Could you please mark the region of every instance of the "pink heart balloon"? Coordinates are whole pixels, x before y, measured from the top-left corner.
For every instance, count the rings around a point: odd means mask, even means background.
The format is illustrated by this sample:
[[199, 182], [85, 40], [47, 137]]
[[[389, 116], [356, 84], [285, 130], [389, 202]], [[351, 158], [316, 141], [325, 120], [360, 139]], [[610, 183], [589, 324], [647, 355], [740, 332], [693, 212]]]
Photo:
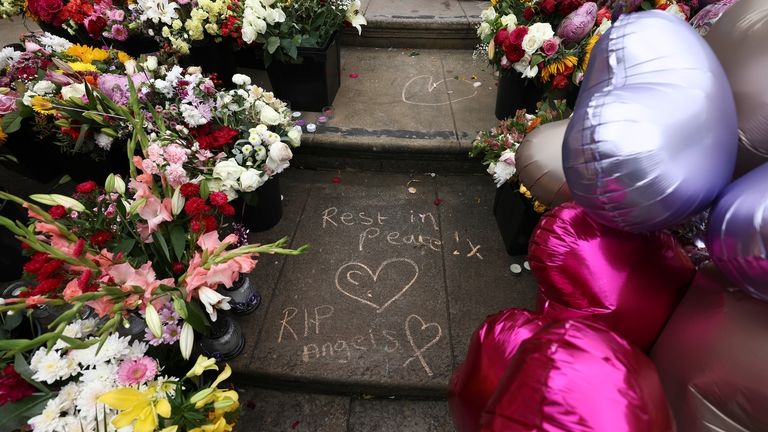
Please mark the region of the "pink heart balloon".
[[650, 348], [696, 273], [694, 267], [673, 236], [665, 232], [641, 234], [630, 233], [603, 225], [591, 219], [583, 208], [574, 203], [567, 203], [543, 215], [529, 243], [529, 263], [538, 283], [541, 296], [545, 299], [543, 314], [552, 319], [562, 319], [589, 316], [602, 323], [643, 350]]
[[626, 341], [599, 324], [584, 320], [567, 320], [548, 326], [521, 344], [494, 396], [487, 406], [482, 419], [482, 431], [491, 432], [555, 431], [564, 432], [665, 432], [674, 431], [674, 425], [655, 366], [645, 355]]
[[489, 317], [473, 334], [466, 359], [455, 371], [451, 381], [449, 402], [456, 427], [461, 432], [478, 431], [482, 412], [496, 390], [498, 384], [502, 378], [510, 360], [514, 355], [521, 343], [543, 328], [543, 320], [538, 315], [524, 309], [507, 309]]

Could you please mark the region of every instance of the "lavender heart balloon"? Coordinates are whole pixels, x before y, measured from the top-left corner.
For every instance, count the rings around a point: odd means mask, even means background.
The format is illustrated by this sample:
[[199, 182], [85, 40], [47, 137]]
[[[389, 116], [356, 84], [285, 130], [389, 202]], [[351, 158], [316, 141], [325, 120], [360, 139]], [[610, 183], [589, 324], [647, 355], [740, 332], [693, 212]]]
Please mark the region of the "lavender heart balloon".
[[712, 258], [717, 267], [735, 284], [757, 298], [768, 301], [768, 225], [768, 162], [740, 178], [725, 189], [717, 201], [710, 215], [706, 240]]
[[563, 146], [563, 163], [565, 176], [573, 198], [597, 220], [611, 226], [633, 232], [655, 231], [681, 222], [706, 208], [730, 181], [734, 170], [738, 141], [736, 111], [730, 85], [718, 60], [705, 41], [681, 19], [660, 11], [648, 11], [622, 16], [598, 42], [592, 54], [572, 119], [566, 131]]

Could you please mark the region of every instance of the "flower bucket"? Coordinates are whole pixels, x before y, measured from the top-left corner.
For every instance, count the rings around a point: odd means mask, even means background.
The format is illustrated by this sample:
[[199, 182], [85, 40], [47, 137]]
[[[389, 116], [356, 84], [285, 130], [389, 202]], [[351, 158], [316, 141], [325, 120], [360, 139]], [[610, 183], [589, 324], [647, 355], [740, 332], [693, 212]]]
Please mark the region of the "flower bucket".
[[256, 232], [265, 231], [273, 227], [279, 222], [282, 217], [282, 197], [279, 184], [278, 177], [272, 177], [261, 186], [249, 195], [248, 199], [240, 198], [233, 204], [240, 216], [240, 222], [251, 230]]
[[241, 354], [245, 344], [245, 339], [240, 325], [228, 314], [224, 312], [219, 312], [218, 318], [211, 326], [210, 334], [201, 338], [199, 345], [201, 350], [206, 356], [214, 358], [219, 361], [228, 361], [236, 357]]
[[83, 45], [99, 48], [108, 47], [125, 52], [132, 57], [138, 57], [144, 54], [154, 53], [160, 51], [161, 47], [159, 43], [154, 38], [146, 36], [138, 36], [130, 37], [124, 41], [109, 39], [94, 39], [84, 31], [78, 31], [77, 35]]
[[27, 177], [43, 183], [47, 183], [62, 175], [62, 153], [59, 146], [55, 144], [53, 136], [43, 138], [37, 135], [34, 129], [34, 119], [28, 118], [23, 120], [20, 129], [8, 135], [7, 139], [3, 146], [19, 163], [9, 168]]
[[340, 86], [340, 48], [334, 33], [325, 48], [298, 48], [298, 55], [303, 61], [297, 64], [285, 63], [274, 61], [267, 67], [267, 73], [274, 93], [277, 98], [290, 102], [292, 110], [320, 112], [323, 107], [332, 105], [333, 101]]
[[261, 295], [255, 289], [248, 275], [243, 274], [238, 280], [236, 280], [230, 289], [220, 285], [219, 292], [223, 295], [230, 297], [230, 305], [232, 313], [239, 315], [246, 315], [251, 313], [256, 310], [261, 303]]
[[[22, 267], [26, 260], [23, 256], [20, 241], [15, 237], [11, 231], [4, 229], [0, 233], [0, 281], [8, 281], [17, 280], [22, 274]], [[8, 201], [0, 201], [0, 215], [11, 220], [27, 221], [26, 210], [15, 203]]]
[[528, 242], [539, 220], [541, 215], [534, 211], [532, 202], [524, 197], [517, 189], [519, 185], [515, 182], [508, 182], [497, 189], [493, 207], [494, 215], [508, 254], [513, 256], [518, 255], [526, 255], [528, 251]]
[[510, 71], [507, 73], [501, 73], [499, 78], [497, 92], [495, 115], [497, 119], [501, 120], [515, 115], [516, 111], [525, 108], [528, 112], [535, 113], [537, 104], [542, 98], [543, 94], [542, 89], [536, 86], [533, 79], [526, 79], [522, 77], [515, 71]]
[[125, 176], [129, 170], [128, 161], [125, 150], [121, 145], [115, 142], [113, 148], [106, 154], [105, 158], [97, 160], [92, 158], [90, 154], [86, 153], [68, 153], [61, 155], [64, 166], [64, 170], [75, 182], [81, 182], [89, 180], [94, 180], [101, 185], [109, 174], [113, 173]]
[[65, 39], [73, 43], [81, 43], [77, 35], [69, 33], [68, 31], [61, 27], [58, 27], [52, 24], [45, 22], [41, 20], [36, 20], [35, 22], [38, 26], [43, 31]]

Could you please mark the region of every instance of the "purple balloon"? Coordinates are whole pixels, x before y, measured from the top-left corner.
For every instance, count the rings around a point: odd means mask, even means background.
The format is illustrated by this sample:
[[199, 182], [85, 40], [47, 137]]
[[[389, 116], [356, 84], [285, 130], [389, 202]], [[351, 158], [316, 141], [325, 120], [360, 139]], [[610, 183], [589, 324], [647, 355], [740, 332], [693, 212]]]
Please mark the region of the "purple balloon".
[[654, 231], [678, 224], [707, 207], [732, 178], [738, 144], [736, 109], [730, 85], [718, 60], [705, 41], [681, 19], [661, 11], [648, 11], [622, 16], [595, 46], [572, 118], [564, 136], [563, 161], [565, 176], [574, 199], [596, 219], [604, 224], [632, 232]]
[[723, 191], [711, 212], [706, 240], [712, 259], [719, 269], [735, 284], [757, 298], [768, 301], [768, 215], [768, 162], [735, 181]]

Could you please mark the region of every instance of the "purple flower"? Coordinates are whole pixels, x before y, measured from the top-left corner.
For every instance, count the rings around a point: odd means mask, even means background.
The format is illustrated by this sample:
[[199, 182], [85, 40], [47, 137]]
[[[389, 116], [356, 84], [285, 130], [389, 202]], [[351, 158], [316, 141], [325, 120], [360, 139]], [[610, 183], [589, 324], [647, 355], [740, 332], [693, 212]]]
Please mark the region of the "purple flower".
[[114, 24], [111, 29], [111, 33], [110, 37], [116, 40], [123, 41], [127, 40], [129, 35], [127, 29], [124, 25], [118, 24]]
[[15, 111], [16, 107], [16, 95], [12, 93], [9, 93], [4, 95], [0, 95], [0, 115], [4, 115], [9, 113]]
[[179, 326], [175, 323], [165, 325], [162, 338], [164, 343], [169, 344], [174, 343], [179, 340], [180, 336], [180, 331]]
[[[125, 105], [129, 102], [130, 93], [128, 86], [128, 77], [123, 75], [109, 74], [104, 74], [98, 77], [97, 84], [104, 94], [117, 104], [121, 105]], [[132, 78], [134, 85], [137, 86], [148, 79], [142, 74], [134, 74]]]
[[145, 334], [144, 338], [146, 342], [153, 346], [157, 346], [164, 343], [164, 340], [162, 336], [158, 338], [151, 331], [148, 327], [145, 330]]

